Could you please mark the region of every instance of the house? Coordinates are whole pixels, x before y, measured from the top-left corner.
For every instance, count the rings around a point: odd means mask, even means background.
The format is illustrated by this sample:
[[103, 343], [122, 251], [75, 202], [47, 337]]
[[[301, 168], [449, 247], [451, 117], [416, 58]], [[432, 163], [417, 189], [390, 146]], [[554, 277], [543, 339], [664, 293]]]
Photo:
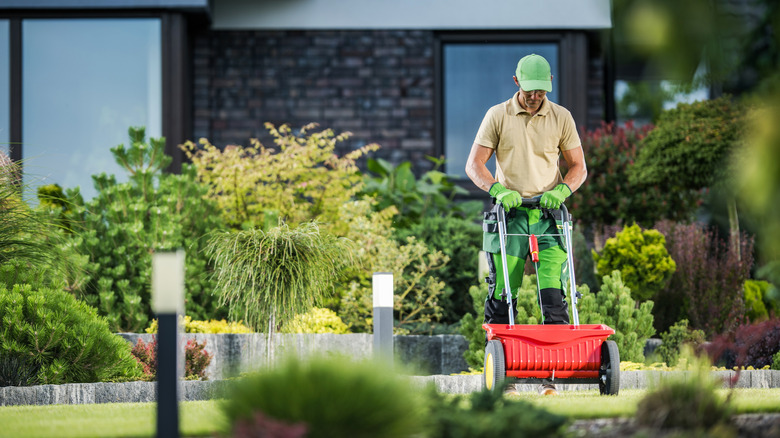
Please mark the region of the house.
[[396, 163], [409, 160], [417, 170], [428, 170], [433, 164], [425, 156], [445, 157], [447, 173], [464, 177], [463, 165], [482, 117], [489, 106], [507, 99], [516, 89], [511, 79], [518, 59], [527, 53], [540, 53], [550, 61], [554, 76], [553, 91], [548, 97], [570, 109], [580, 129], [598, 126], [602, 120], [614, 120], [614, 69], [609, 61], [608, 38], [612, 24], [610, 0], [550, 0], [543, 2], [445, 0], [0, 0], [0, 42], [0, 65], [10, 66], [0, 73], [0, 99], [0, 142], [14, 160], [23, 162], [31, 184], [55, 183], [67, 188], [79, 186], [87, 199], [95, 194], [89, 175], [101, 172], [123, 174], [110, 153], [110, 147], [127, 142], [127, 127], [145, 125], [149, 136], [166, 136], [168, 153], [175, 158], [169, 170], [178, 171], [184, 158], [177, 145], [204, 137], [216, 145], [247, 144], [250, 138], [269, 139], [263, 123], [288, 124], [294, 129], [315, 121], [322, 127], [354, 133], [344, 148], [375, 142], [383, 147], [375, 154]]

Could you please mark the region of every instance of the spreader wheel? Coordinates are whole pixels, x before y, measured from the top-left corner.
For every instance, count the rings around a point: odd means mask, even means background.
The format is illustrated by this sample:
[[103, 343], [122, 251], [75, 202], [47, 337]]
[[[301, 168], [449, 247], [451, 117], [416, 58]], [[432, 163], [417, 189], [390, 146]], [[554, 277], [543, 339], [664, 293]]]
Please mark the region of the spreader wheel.
[[497, 340], [489, 340], [485, 349], [485, 355], [483, 377], [484, 387], [491, 391], [501, 389], [506, 376], [505, 365], [505, 360], [503, 346], [501, 342]]
[[613, 341], [608, 340], [602, 343], [601, 352], [601, 364], [599, 370], [599, 389], [601, 395], [618, 395], [620, 384], [620, 359], [617, 344]]

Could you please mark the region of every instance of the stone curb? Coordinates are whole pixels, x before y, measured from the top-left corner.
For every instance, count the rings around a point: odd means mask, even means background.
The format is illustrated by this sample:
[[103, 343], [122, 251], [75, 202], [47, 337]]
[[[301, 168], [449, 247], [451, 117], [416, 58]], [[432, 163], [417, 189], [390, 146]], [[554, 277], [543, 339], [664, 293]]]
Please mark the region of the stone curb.
[[[28, 387], [0, 387], [0, 406], [109, 403], [152, 402], [156, 400], [156, 382], [125, 382], [123, 383], [91, 383], [56, 385], [44, 385]], [[465, 394], [482, 390], [482, 375], [434, 375], [432, 376], [410, 376], [413, 386], [421, 388], [432, 383], [440, 393]], [[183, 401], [208, 400], [224, 396], [230, 381], [224, 380], [215, 381], [182, 381], [180, 396]], [[620, 389], [643, 389], [667, 378], [685, 376], [687, 372], [642, 371], [623, 371], [620, 376]], [[780, 371], [770, 370], [741, 371], [736, 383], [735, 388], [780, 388]], [[592, 384], [559, 384], [559, 391], [589, 390], [597, 388]], [[713, 375], [724, 380], [724, 386], [737, 377], [735, 371], [714, 371]], [[537, 391], [538, 385], [533, 384], [518, 384], [515, 388], [519, 391]]]

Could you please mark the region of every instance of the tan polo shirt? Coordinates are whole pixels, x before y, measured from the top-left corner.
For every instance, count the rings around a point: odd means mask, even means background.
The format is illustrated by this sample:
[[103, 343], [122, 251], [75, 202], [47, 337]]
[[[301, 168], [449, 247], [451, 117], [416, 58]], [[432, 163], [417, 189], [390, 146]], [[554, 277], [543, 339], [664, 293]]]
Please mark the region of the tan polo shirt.
[[545, 98], [538, 112], [533, 116], [520, 106], [517, 93], [506, 102], [491, 107], [485, 115], [475, 139], [477, 144], [494, 149], [497, 162], [496, 180], [506, 187], [519, 192], [523, 198], [533, 197], [553, 188], [563, 180], [558, 164], [560, 151], [573, 149], [582, 146], [573, 117], [567, 109]]

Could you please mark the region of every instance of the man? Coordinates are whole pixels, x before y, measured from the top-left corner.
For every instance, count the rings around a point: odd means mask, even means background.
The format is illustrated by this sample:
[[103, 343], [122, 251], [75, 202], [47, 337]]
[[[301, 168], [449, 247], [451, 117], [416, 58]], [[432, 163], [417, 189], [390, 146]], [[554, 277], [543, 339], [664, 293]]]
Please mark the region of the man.
[[[512, 98], [489, 109], [482, 122], [471, 149], [466, 166], [466, 173], [475, 184], [495, 198], [497, 205], [486, 217], [483, 247], [488, 257], [490, 292], [485, 305], [485, 322], [491, 324], [508, 324], [508, 310], [505, 299], [501, 299], [504, 283], [503, 269], [495, 226], [495, 211], [500, 203], [507, 212], [507, 232], [511, 234], [559, 234], [555, 217], [561, 205], [586, 179], [587, 171], [582, 148], [574, 120], [569, 111], [546, 98], [546, 93], [552, 91], [552, 76], [549, 64], [541, 55], [531, 54], [520, 59], [513, 79], [519, 90]], [[539, 260], [538, 275], [544, 324], [569, 324], [568, 310], [563, 291], [561, 276], [567, 258], [560, 237], [539, 237]], [[507, 265], [515, 315], [516, 291], [522, 282], [525, 260], [528, 254], [528, 237], [510, 236], [507, 241]], [[542, 209], [532, 209], [521, 207], [523, 199], [539, 196]], [[485, 165], [494, 153], [496, 157], [496, 174], [494, 178]], [[561, 154], [569, 167], [566, 177], [562, 178], [558, 163]], [[547, 385], [547, 392], [554, 393], [554, 387]]]

